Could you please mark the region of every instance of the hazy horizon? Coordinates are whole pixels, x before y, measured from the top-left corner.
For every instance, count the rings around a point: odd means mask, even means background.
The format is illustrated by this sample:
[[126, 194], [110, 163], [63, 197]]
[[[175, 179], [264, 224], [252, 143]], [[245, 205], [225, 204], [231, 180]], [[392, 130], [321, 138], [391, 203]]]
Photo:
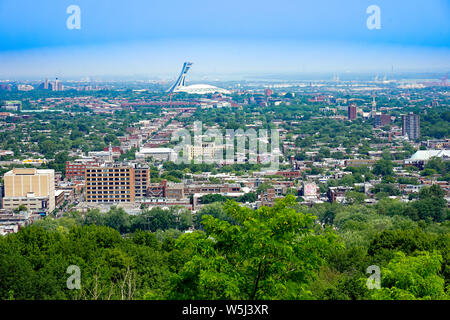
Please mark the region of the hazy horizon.
[[[422, 1], [364, 1], [349, 0], [338, 3], [330, 0], [306, 1], [281, 0], [274, 3], [270, 1], [243, 1], [231, 0], [226, 3], [212, 3], [205, 0], [164, 2], [136, 0], [131, 2], [95, 0], [64, 0], [58, 1], [0, 0], [0, 79], [54, 78], [71, 79], [86, 77], [144, 77], [170, 79], [176, 78], [184, 61], [195, 62], [189, 74], [192, 80], [204, 77], [235, 78], [239, 75], [279, 75], [331, 73], [345, 74], [354, 73], [379, 73], [381, 77], [385, 74], [408, 73], [430, 73], [445, 74], [450, 68], [450, 1], [446, 0]], [[369, 16], [365, 10], [372, 4], [379, 6], [381, 14], [381, 29], [369, 30], [365, 24]], [[80, 29], [67, 29], [66, 22], [69, 16], [65, 9], [74, 4], [81, 9]]]

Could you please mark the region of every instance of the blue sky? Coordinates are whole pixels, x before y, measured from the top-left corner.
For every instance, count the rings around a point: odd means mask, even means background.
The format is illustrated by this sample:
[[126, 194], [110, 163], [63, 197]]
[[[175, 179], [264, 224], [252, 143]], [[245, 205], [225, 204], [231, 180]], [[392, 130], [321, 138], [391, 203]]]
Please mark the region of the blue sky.
[[[327, 72], [388, 72], [392, 66], [398, 71], [429, 71], [446, 72], [450, 66], [450, 0], [409, 1], [361, 0], [275, 0], [229, 0], [225, 1], [203, 0], [182, 1], [152, 0], [0, 0], [0, 77], [31, 76], [49, 76], [57, 74], [62, 77], [74, 77], [90, 75], [134, 75], [151, 74], [161, 76], [177, 72], [184, 60], [191, 60], [195, 63], [192, 72], [196, 74], [264, 73]], [[365, 26], [368, 15], [365, 9], [370, 5], [378, 5], [381, 11], [381, 30], [370, 30]], [[68, 30], [66, 7], [75, 4], [81, 8], [81, 30]]]

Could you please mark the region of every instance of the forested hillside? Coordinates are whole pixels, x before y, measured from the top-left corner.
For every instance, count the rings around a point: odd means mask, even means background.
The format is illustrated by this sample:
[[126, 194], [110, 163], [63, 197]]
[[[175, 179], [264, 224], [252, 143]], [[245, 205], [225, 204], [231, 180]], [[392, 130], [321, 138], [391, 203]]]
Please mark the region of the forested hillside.
[[[107, 213], [92, 211], [84, 215], [75, 212], [58, 219], [47, 218], [23, 229], [19, 232], [0, 238], [0, 299], [332, 299], [449, 299], [449, 277], [450, 226], [448, 222], [436, 222], [431, 218], [413, 219], [406, 214], [402, 204], [394, 200], [385, 199], [374, 206], [325, 204], [311, 209], [300, 205], [292, 195], [278, 201], [275, 206], [252, 210], [231, 201], [206, 205], [194, 218], [198, 226], [197, 231], [183, 233], [192, 217], [182, 210], [167, 210], [155, 209], [144, 212], [141, 216], [130, 216], [117, 207]], [[368, 266], [380, 267], [382, 289], [369, 289], [366, 282], [371, 273], [366, 273]], [[71, 273], [66, 270], [71, 265], [79, 266], [81, 273], [81, 288], [69, 290], [67, 284]], [[435, 206], [427, 209], [446, 211]]]

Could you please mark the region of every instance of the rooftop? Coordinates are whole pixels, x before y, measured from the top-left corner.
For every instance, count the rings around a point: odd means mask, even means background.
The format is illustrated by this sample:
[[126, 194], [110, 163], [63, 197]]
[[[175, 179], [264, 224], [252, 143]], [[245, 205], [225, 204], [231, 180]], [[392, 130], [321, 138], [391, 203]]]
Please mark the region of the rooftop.
[[419, 150], [411, 156], [410, 160], [420, 161], [421, 160], [428, 160], [433, 157], [437, 157], [441, 158], [445, 157], [446, 158], [450, 157], [450, 150]]

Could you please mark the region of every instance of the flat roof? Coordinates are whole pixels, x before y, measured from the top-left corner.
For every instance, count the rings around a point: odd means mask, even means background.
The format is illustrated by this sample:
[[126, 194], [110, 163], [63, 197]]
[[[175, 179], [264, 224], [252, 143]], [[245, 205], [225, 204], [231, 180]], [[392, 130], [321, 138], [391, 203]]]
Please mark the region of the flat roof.
[[5, 175], [27, 175], [46, 174], [54, 174], [54, 169], [46, 169], [26, 168], [13, 168], [13, 169], [5, 173]]
[[174, 150], [170, 148], [141, 148], [139, 152], [137, 153], [169, 153], [174, 152]]

